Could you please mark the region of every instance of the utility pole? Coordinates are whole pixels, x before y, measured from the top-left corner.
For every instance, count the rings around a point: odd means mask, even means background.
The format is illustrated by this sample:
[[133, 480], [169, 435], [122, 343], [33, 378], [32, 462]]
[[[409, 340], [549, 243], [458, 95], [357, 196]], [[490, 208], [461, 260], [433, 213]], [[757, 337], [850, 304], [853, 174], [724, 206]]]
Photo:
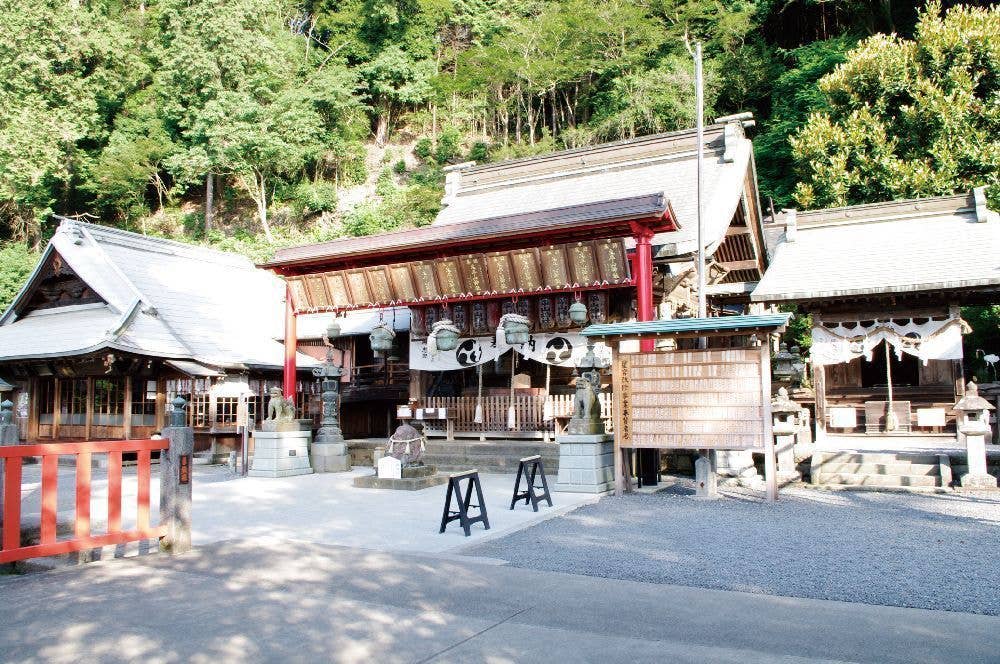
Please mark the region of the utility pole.
[[702, 42], [696, 42], [694, 51], [695, 67], [696, 115], [697, 151], [697, 281], [698, 305], [698, 316], [703, 318], [707, 316], [706, 295], [705, 255], [703, 231], [703, 196], [704, 128], [702, 53]]

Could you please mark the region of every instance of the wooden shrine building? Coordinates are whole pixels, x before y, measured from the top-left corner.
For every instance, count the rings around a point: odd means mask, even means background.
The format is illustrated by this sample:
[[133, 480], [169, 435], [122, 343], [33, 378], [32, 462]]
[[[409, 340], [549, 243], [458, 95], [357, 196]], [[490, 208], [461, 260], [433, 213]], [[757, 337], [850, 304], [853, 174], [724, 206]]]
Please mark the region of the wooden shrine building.
[[[443, 208], [431, 226], [280, 250], [265, 267], [285, 277], [289, 290], [288, 329], [301, 319], [365, 309], [386, 312], [396, 306], [410, 309], [407, 394], [424, 406], [447, 408], [456, 435], [547, 439], [558, 424], [559, 412], [570, 408], [574, 362], [586, 349], [580, 330], [587, 324], [690, 316], [696, 312], [696, 281], [693, 258], [697, 251], [696, 138], [693, 129], [493, 164], [448, 166]], [[705, 248], [709, 259], [707, 295], [714, 315], [743, 313], [767, 263], [751, 141], [744, 134], [744, 117], [724, 119], [705, 129]], [[456, 349], [443, 353], [428, 346], [428, 335], [440, 319], [450, 319], [460, 335]], [[526, 343], [508, 344], [496, 328], [509, 313], [527, 317], [530, 337]], [[579, 301], [586, 309], [586, 320], [574, 322], [570, 309]], [[355, 407], [345, 397], [341, 416], [348, 422]], [[610, 423], [610, 396], [603, 406]], [[432, 431], [444, 429], [443, 423], [431, 423]]]
[[955, 415], [950, 408], [964, 392], [961, 305], [996, 303], [1000, 294], [1000, 217], [988, 208], [982, 188], [968, 194], [804, 212], [786, 211], [775, 220], [781, 232], [769, 269], [751, 296], [760, 303], [793, 304], [812, 317], [811, 377], [815, 392], [816, 441], [818, 450], [904, 450], [914, 448], [955, 448]]
[[[15, 387], [12, 395], [22, 438], [32, 442], [147, 438], [166, 424], [168, 404], [177, 394], [189, 401], [188, 421], [195, 429], [198, 449], [223, 452], [234, 447], [241, 403], [251, 416], [265, 411], [268, 387], [280, 386], [284, 352], [279, 338], [285, 286], [271, 273], [258, 269], [244, 257], [64, 218], [30, 277], [0, 321], [0, 376]], [[308, 371], [316, 362], [307, 354], [299, 354], [295, 390], [300, 418], [313, 416], [315, 381]]]

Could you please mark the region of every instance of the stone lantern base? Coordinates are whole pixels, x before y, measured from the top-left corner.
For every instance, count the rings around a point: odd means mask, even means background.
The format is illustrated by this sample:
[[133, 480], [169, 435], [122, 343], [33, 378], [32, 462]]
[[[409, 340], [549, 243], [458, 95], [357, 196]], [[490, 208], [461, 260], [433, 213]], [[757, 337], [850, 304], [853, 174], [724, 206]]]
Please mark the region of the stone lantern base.
[[254, 443], [254, 456], [248, 476], [276, 478], [314, 473], [309, 458], [310, 431], [255, 431], [253, 435]]
[[568, 434], [555, 437], [559, 447], [559, 470], [554, 490], [561, 492], [592, 493], [605, 493], [614, 490], [614, 451], [613, 436], [609, 434]]

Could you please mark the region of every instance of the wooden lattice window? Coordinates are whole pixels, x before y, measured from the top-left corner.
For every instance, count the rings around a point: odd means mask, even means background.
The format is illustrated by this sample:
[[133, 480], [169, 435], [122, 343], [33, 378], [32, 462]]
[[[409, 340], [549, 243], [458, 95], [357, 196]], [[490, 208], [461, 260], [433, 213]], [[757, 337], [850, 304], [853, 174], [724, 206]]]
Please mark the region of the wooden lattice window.
[[131, 401], [131, 425], [136, 426], [156, 426], [156, 406], [157, 388], [155, 380], [133, 379]]
[[190, 418], [191, 426], [198, 428], [204, 428], [209, 426], [209, 421], [210, 415], [209, 411], [210, 405], [210, 394], [211, 382], [207, 379], [195, 379], [193, 382], [193, 391], [190, 403], [190, 410], [191, 414]]
[[216, 397], [216, 411], [215, 424], [218, 426], [237, 426], [237, 415], [239, 404], [239, 397]]
[[124, 378], [101, 378], [94, 381], [93, 424], [105, 426], [121, 426], [123, 422], [124, 398]]
[[76, 379], [61, 379], [60, 384], [60, 425], [86, 425], [87, 391], [87, 381], [84, 377]]
[[53, 378], [38, 379], [37, 383], [39, 418], [39, 424], [48, 425], [53, 424], [55, 408], [55, 382]]

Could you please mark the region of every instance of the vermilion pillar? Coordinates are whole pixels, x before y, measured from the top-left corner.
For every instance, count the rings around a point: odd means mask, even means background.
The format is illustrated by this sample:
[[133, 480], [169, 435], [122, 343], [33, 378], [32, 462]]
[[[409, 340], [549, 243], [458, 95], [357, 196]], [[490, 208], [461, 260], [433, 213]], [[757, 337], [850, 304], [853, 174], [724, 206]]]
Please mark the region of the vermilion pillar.
[[285, 328], [284, 339], [285, 356], [284, 361], [283, 390], [285, 398], [294, 398], [296, 390], [296, 362], [297, 342], [296, 319], [293, 300], [290, 287], [286, 286]]
[[[633, 227], [636, 244], [636, 251], [634, 263], [635, 279], [637, 294], [637, 319], [641, 322], [654, 320], [653, 292], [652, 287], [652, 258], [651, 241], [653, 234], [647, 227]], [[645, 352], [653, 352], [655, 345], [654, 339], [648, 339], [640, 341], [640, 351]]]

